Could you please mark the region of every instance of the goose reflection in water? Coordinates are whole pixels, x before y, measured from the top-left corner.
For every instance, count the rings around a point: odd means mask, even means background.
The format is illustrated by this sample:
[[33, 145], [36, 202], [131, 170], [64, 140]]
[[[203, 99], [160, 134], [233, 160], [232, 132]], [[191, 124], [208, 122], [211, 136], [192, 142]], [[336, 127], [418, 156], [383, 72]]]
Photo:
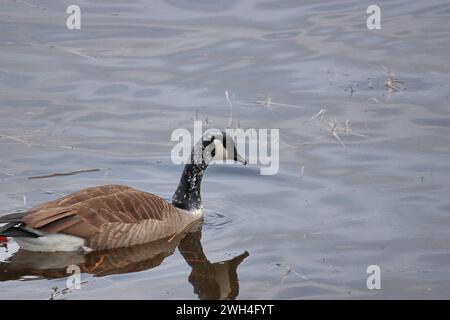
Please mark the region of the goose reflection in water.
[[209, 261], [204, 253], [201, 241], [202, 232], [197, 225], [196, 231], [187, 232], [171, 239], [162, 239], [158, 241], [130, 247], [99, 251], [94, 251], [86, 254], [77, 252], [57, 252], [45, 253], [33, 252], [20, 249], [5, 261], [0, 263], [0, 281], [17, 280], [33, 277], [51, 279], [68, 277], [67, 269], [69, 265], [76, 265], [80, 267], [81, 272], [90, 274], [95, 277], [101, 277], [109, 275], [120, 274], [142, 271], [159, 266], [165, 258], [171, 255], [177, 247], [184, 259], [192, 269], [188, 281], [192, 284], [194, 292], [201, 299], [234, 299], [238, 296], [239, 288], [237, 269], [240, 263], [249, 255], [247, 251], [229, 260], [213, 263]]

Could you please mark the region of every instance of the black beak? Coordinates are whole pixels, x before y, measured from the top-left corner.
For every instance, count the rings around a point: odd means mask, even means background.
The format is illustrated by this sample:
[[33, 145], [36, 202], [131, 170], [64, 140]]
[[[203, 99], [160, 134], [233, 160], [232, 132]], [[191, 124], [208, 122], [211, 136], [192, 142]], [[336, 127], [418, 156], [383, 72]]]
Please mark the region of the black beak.
[[240, 155], [236, 153], [235, 161], [236, 161], [243, 164], [244, 165], [248, 164], [247, 163], [246, 159], [241, 156]]

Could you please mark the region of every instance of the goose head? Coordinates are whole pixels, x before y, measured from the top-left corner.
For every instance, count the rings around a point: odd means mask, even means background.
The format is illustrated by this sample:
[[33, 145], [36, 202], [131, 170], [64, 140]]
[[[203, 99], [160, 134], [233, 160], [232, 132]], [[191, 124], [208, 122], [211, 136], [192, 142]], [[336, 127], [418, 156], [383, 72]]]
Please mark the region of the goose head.
[[201, 153], [199, 153], [199, 145], [197, 144], [194, 148], [193, 156], [192, 161], [200, 161], [200, 157], [203, 163], [207, 165], [213, 162], [216, 163], [223, 163], [229, 161], [229, 160], [246, 165], [247, 163], [246, 159], [239, 154], [237, 150], [235, 141], [230, 135], [223, 131], [210, 131], [205, 134], [202, 139], [199, 143], [201, 143]]
[[229, 160], [241, 163], [245, 165], [247, 162], [237, 151], [236, 144], [231, 136], [222, 131], [208, 131], [195, 145], [192, 150], [191, 157], [191, 162], [186, 164], [183, 171], [179, 184], [172, 198], [172, 205], [182, 210], [193, 212], [201, 212], [202, 208], [202, 204], [200, 192], [201, 182], [205, 171], [209, 164], [213, 162], [223, 162]]

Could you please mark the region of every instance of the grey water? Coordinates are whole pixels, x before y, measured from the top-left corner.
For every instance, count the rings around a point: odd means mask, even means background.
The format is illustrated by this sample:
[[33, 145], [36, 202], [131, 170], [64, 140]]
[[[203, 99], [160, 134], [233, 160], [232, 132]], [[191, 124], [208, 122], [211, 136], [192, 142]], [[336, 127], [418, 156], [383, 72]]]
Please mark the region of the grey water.
[[[259, 166], [219, 165], [209, 167], [202, 186], [204, 221], [202, 230], [169, 246], [155, 246], [89, 256], [47, 256], [21, 251], [11, 239], [0, 248], [0, 299], [48, 299], [54, 290], [66, 288], [65, 265], [70, 262], [81, 266], [82, 289], [65, 291], [58, 299], [195, 299], [199, 298], [274, 299], [450, 299], [450, 2], [443, 0], [421, 1], [376, 1], [381, 9], [381, 30], [368, 30], [365, 1], [221, 0], [110, 1], [78, 0], [81, 11], [81, 30], [66, 29], [68, 0], [2, 0], [0, 14], [0, 214], [26, 209], [86, 187], [111, 183], [124, 184], [171, 199], [183, 168], [171, 162], [171, 133], [178, 128], [192, 129], [194, 119], [202, 120], [208, 127], [225, 128], [231, 112], [224, 92], [228, 91], [233, 107], [233, 126], [244, 128], [280, 128], [279, 172], [274, 175], [260, 175]], [[373, 264], [381, 268], [380, 290], [367, 289], [367, 268]], [[32, 176], [76, 171], [95, 168], [99, 171], [39, 179], [27, 179]]]

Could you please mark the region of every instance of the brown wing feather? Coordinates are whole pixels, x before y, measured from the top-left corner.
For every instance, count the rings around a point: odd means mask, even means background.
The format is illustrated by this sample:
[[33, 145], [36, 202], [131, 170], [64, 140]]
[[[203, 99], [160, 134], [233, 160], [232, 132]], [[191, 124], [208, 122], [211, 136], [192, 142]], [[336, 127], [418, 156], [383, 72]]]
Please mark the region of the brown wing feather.
[[55, 221], [75, 214], [74, 213], [69, 206], [69, 208], [64, 207], [62, 208], [48, 208], [34, 212], [23, 217], [22, 221], [26, 224], [35, 228], [39, 228]]
[[38, 229], [41, 231], [47, 233], [57, 233], [67, 229], [74, 226], [74, 225], [82, 223], [83, 221], [80, 217], [71, 215], [73, 216], [68, 216], [57, 220], [50, 223]]
[[[124, 239], [120, 231], [131, 230], [136, 226], [142, 226], [135, 229], [141, 233], [145, 231], [143, 227], [149, 220], [162, 223], [167, 231], [173, 233], [180, 223], [186, 224], [185, 220], [180, 218], [177, 209], [158, 196], [121, 185], [107, 185], [82, 190], [64, 197], [40, 205], [32, 209], [21, 220], [29, 227], [48, 233], [64, 233], [92, 240], [100, 247], [109, 247], [105, 242], [119, 243], [140, 242], [140, 239]], [[164, 219], [174, 221], [174, 226], [168, 227]], [[144, 235], [139, 236], [144, 240]], [[119, 235], [123, 238], [118, 239]]]
[[105, 186], [100, 186], [83, 189], [79, 191], [57, 199], [52, 201], [47, 202], [30, 209], [30, 213], [44, 209], [50, 208], [54, 208], [67, 207], [96, 197], [113, 194], [120, 191], [135, 190], [127, 186], [121, 185], [103, 185]]
[[58, 199], [41, 204], [29, 210], [26, 215], [25, 214], [21, 221], [33, 228], [38, 228], [68, 216], [77, 214], [76, 213], [74, 206], [82, 204], [82, 203], [101, 196], [110, 195], [120, 191], [125, 191], [130, 189], [135, 190], [129, 187], [120, 185], [106, 185], [104, 186], [94, 187], [81, 190]]

